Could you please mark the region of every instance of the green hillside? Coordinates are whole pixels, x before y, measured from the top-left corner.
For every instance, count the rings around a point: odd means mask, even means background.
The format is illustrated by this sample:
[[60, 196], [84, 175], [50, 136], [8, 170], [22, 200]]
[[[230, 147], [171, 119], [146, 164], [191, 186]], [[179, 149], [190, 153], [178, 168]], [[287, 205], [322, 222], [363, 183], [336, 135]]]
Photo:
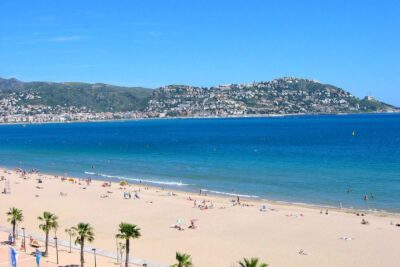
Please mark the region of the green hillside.
[[[79, 108], [85, 107], [89, 110], [95, 112], [103, 112], [108, 111], [112, 112], [138, 110], [142, 110], [146, 107], [153, 90], [140, 87], [124, 87], [98, 83], [94, 84], [73, 82], [67, 83], [39, 82], [28, 82], [24, 83], [14, 79], [0, 79], [0, 99], [8, 96], [12, 93], [19, 95], [18, 105], [43, 105], [52, 107], [61, 106], [71, 106]], [[30, 98], [22, 97], [28, 94], [35, 96]]]

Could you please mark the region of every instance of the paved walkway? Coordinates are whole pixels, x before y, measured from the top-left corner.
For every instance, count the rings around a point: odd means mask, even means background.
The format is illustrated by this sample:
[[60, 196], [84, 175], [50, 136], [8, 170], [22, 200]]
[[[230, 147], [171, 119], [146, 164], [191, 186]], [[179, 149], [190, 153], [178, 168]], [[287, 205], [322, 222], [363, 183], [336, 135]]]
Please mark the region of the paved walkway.
[[[117, 254], [103, 249], [96, 248], [96, 255], [100, 257], [104, 257], [109, 259], [110, 266], [114, 266], [117, 261]], [[35, 257], [26, 253], [22, 251], [19, 254], [19, 261], [24, 264], [19, 266], [29, 267], [33, 266], [36, 267]], [[9, 250], [8, 245], [4, 245], [0, 247], [0, 266], [8, 266], [9, 262]], [[137, 266], [144, 266], [145, 263], [149, 267], [168, 267], [168, 265], [163, 265], [136, 258], [131, 257], [130, 263]], [[45, 237], [37, 234], [26, 231], [25, 235], [27, 243], [29, 243], [29, 236], [32, 236], [36, 240], [44, 243]], [[69, 251], [69, 241], [62, 240], [58, 240], [58, 246], [60, 251], [62, 247], [64, 252]], [[8, 235], [12, 230], [6, 227], [0, 226], [0, 232], [2, 232], [2, 236], [4, 236], [2, 240], [6, 240]], [[92, 247], [86, 246], [84, 250], [87, 254], [85, 259], [89, 258], [89, 254], [93, 255]], [[42, 262], [41, 267], [54, 266], [58, 265], [53, 262]], [[72, 249], [76, 252], [74, 253], [79, 253], [80, 247], [72, 243]], [[55, 243], [54, 239], [49, 239], [49, 246], [55, 247]], [[17, 233], [19, 237], [21, 243], [23, 238], [21, 230]], [[111, 264], [111, 259], [114, 264]]]

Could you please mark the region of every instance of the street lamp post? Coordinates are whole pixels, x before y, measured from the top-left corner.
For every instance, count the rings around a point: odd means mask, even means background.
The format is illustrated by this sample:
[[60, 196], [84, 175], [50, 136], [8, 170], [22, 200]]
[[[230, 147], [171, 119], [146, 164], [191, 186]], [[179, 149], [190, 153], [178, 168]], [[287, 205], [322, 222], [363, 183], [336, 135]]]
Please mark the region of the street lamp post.
[[69, 253], [72, 253], [72, 237], [73, 233], [71, 228], [67, 228], [69, 229], [65, 229], [65, 232], [67, 232], [69, 236]]
[[92, 250], [94, 254], [94, 266], [97, 267], [96, 254], [96, 248], [92, 248]]
[[58, 241], [57, 243], [58, 238], [56, 237], [54, 237], [56, 250], [56, 258], [57, 266], [59, 264], [59, 260], [58, 247]]
[[23, 244], [24, 252], [26, 252], [26, 240], [25, 231], [25, 227], [20, 228], [23, 230]]

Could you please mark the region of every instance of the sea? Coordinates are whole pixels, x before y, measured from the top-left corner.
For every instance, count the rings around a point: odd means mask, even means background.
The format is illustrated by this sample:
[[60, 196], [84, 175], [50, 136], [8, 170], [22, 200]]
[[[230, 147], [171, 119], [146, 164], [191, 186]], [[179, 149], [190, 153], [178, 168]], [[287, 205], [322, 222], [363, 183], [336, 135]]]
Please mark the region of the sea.
[[[225, 195], [322, 206], [352, 208], [379, 211], [400, 212], [400, 114], [364, 114], [360, 115], [327, 115], [254, 118], [180, 119], [157, 119], [103, 122], [0, 125], [0, 166], [11, 168], [37, 169], [45, 173], [111, 181], [125, 180], [132, 183], [139, 183], [197, 193], [200, 189], [211, 194]], [[363, 200], [366, 194], [370, 200]]]

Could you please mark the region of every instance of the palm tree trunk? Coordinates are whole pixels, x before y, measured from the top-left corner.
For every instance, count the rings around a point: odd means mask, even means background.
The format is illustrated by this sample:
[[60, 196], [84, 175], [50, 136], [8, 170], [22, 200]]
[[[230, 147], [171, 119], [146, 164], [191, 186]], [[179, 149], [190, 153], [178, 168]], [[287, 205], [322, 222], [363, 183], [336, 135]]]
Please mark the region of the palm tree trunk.
[[43, 256], [47, 257], [48, 255], [48, 245], [49, 233], [50, 232], [46, 231], [45, 242], [45, 255]]
[[16, 223], [15, 222], [11, 225], [13, 225], [13, 242], [11, 243], [15, 244], [16, 242]]
[[127, 238], [126, 241], [126, 256], [125, 267], [129, 267], [129, 257], [130, 245], [129, 238]]
[[85, 240], [81, 239], [81, 256], [80, 254], [81, 267], [84, 267], [84, 241]]

